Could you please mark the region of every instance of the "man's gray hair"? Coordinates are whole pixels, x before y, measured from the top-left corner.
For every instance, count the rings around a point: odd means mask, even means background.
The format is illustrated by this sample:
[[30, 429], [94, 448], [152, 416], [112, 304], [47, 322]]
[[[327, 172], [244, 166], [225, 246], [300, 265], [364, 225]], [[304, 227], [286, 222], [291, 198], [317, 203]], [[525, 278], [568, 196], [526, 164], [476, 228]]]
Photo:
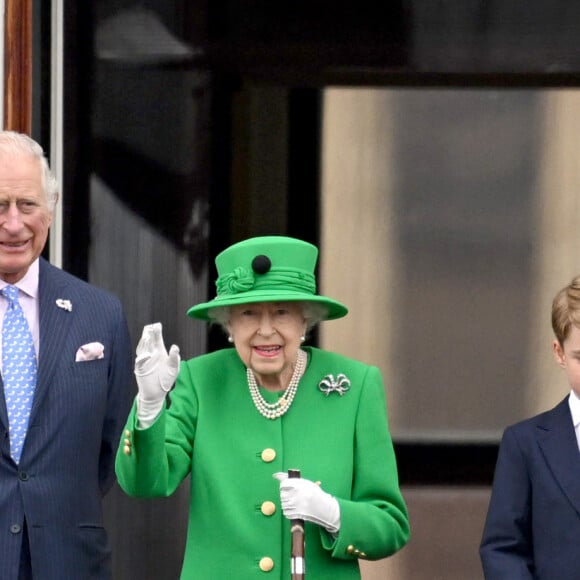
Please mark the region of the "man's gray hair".
[[27, 135], [13, 131], [0, 131], [0, 154], [7, 154], [11, 155], [20, 154], [28, 154], [39, 160], [41, 168], [41, 176], [42, 184], [48, 207], [51, 212], [53, 211], [57, 202], [59, 193], [58, 183], [50, 168], [43, 149], [37, 142]]

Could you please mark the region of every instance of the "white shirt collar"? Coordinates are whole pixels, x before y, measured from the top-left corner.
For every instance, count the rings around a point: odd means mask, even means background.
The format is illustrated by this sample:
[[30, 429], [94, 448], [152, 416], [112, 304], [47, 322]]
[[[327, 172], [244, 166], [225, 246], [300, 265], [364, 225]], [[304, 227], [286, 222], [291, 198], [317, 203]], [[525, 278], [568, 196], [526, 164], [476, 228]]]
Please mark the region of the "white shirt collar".
[[572, 389], [569, 398], [569, 405], [573, 422], [575, 428], [580, 424], [580, 399]]

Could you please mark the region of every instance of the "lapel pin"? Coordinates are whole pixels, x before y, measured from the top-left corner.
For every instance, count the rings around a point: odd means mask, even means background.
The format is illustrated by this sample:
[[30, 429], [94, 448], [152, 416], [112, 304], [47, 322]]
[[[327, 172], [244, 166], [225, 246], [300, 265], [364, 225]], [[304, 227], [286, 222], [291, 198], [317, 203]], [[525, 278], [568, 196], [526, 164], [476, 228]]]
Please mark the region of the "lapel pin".
[[71, 301], [63, 299], [56, 299], [56, 304], [58, 307], [70, 312], [72, 311], [72, 305]]

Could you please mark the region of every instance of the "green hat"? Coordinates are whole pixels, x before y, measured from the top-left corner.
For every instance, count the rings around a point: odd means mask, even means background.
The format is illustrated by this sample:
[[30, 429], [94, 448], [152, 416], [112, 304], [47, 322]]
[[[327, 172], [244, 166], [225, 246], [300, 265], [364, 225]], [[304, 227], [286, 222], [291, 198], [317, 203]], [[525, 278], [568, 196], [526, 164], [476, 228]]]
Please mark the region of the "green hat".
[[349, 310], [342, 304], [329, 298], [316, 294], [316, 281], [314, 273], [318, 255], [318, 250], [314, 245], [294, 238], [279, 236], [266, 236], [253, 238], [234, 244], [219, 254], [215, 259], [218, 275], [216, 283], [217, 295], [213, 300], [193, 306], [187, 313], [190, 317], [209, 320], [208, 312], [212, 308], [262, 302], [306, 301], [320, 303], [328, 309], [326, 319], [335, 319], [345, 316]]

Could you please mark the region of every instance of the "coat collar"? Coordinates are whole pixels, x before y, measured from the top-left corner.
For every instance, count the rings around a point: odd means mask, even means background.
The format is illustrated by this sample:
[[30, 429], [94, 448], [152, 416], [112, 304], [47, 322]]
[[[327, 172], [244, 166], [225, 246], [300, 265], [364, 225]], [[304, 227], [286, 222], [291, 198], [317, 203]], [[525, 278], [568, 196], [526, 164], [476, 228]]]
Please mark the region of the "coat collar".
[[535, 436], [544, 457], [547, 463], [566, 496], [580, 515], [580, 456], [579, 452], [567, 396], [552, 410], [541, 415], [535, 425]]
[[38, 376], [35, 395], [30, 420], [31, 426], [35, 415], [47, 391], [63, 349], [63, 344], [69, 332], [70, 326], [74, 319], [74, 310], [69, 312], [57, 305], [57, 300], [73, 298], [66, 292], [68, 284], [65, 277], [60, 275], [61, 271], [41, 258], [39, 276], [39, 349]]

